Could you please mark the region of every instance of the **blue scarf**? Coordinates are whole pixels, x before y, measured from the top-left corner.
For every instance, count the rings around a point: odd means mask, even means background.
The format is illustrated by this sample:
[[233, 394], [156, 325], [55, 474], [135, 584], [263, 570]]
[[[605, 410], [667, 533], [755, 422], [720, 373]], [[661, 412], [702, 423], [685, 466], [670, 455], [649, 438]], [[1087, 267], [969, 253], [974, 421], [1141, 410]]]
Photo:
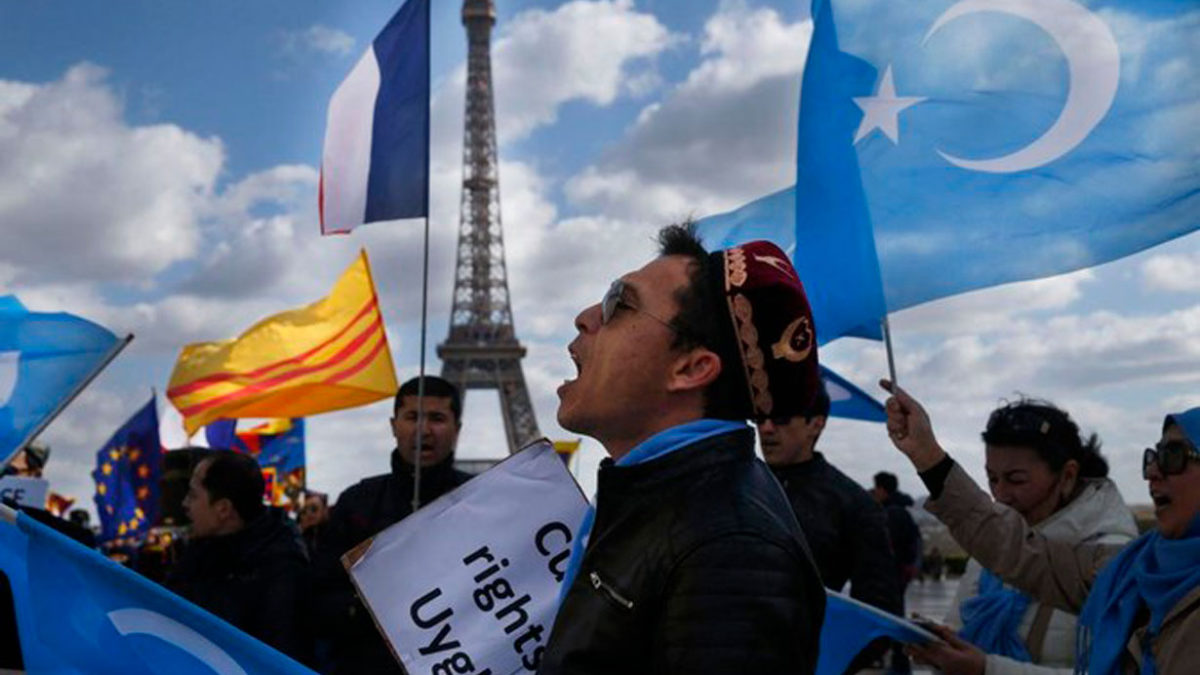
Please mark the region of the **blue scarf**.
[[[664, 430], [643, 441], [615, 462], [615, 466], [630, 466], [645, 463], [689, 446], [707, 438], [747, 428], [745, 422], [709, 419], [701, 419]], [[578, 534], [573, 542], [571, 554], [559, 595], [560, 606], [579, 571], [584, 553], [595, 518], [595, 507], [593, 503], [588, 509], [578, 529]]]
[[1150, 612], [1150, 621], [1144, 645], [1142, 675], [1153, 675], [1157, 670], [1150, 647], [1167, 614], [1185, 596], [1200, 585], [1200, 516], [1194, 518], [1185, 536], [1179, 539], [1166, 539], [1156, 531], [1149, 532], [1128, 545], [1099, 574], [1080, 615], [1077, 649], [1077, 669], [1096, 675], [1118, 674], [1121, 669], [1121, 661], [1139, 609], [1145, 606]]
[[979, 591], [976, 596], [963, 602], [960, 608], [963, 624], [960, 636], [986, 652], [1001, 655], [1026, 663], [1031, 662], [1032, 658], [1019, 632], [1020, 624], [1031, 601], [1027, 595], [1004, 586], [1001, 580], [985, 568], [979, 578]]

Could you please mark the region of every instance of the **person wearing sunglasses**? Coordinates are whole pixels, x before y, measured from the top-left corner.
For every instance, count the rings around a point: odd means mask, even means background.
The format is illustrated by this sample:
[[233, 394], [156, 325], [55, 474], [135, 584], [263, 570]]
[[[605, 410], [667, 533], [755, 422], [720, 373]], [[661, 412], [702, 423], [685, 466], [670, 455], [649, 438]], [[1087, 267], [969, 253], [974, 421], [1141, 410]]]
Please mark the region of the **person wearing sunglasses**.
[[[755, 421], [763, 457], [784, 490], [804, 533], [825, 586], [839, 592], [848, 584], [850, 597], [896, 615], [904, 615], [903, 594], [884, 508], [864, 488], [833, 465], [816, 447], [828, 420], [832, 400], [822, 385], [812, 405], [797, 416], [768, 418]], [[862, 653], [851, 669], [874, 662], [889, 646], [885, 639]]]
[[[1046, 401], [1022, 398], [993, 410], [981, 435], [985, 446], [985, 471], [993, 500], [1015, 510], [1029, 526], [1049, 538], [1081, 543], [1090, 542], [1123, 545], [1138, 535], [1133, 515], [1108, 475], [1109, 465], [1100, 452], [1100, 443], [1095, 433], [1085, 438], [1067, 412]], [[953, 662], [986, 659], [986, 673], [997, 675], [1072, 672], [1075, 661], [1076, 616], [1035, 600], [1002, 582], [996, 575], [982, 568], [977, 560], [969, 560], [945, 623], [974, 648], [937, 647], [927, 651], [927, 658], [941, 670], [953, 670]]]
[[[911, 460], [932, 495], [925, 507], [947, 525], [956, 541], [986, 569], [1039, 602], [1080, 615], [1075, 644], [1075, 671], [1098, 675], [1130, 673], [1191, 674], [1200, 663], [1200, 454], [1196, 450], [1200, 437], [1200, 408], [1165, 416], [1160, 443], [1143, 453], [1143, 471], [1155, 509], [1157, 527], [1127, 545], [1055, 538], [1029, 525], [1019, 512], [991, 500], [938, 444], [929, 417], [919, 402], [906, 392], [885, 380], [881, 384], [893, 394], [887, 401], [887, 431], [894, 445]], [[945, 669], [946, 673], [973, 675], [992, 672], [980, 661], [962, 660]], [[964, 650], [963, 641], [947, 629], [940, 634], [950, 646]], [[931, 648], [913, 647], [919, 658], [932, 656]]]
[[799, 278], [782, 250], [768, 242], [753, 242], [728, 250], [708, 253], [685, 224], [660, 231], [660, 257], [614, 282], [600, 302], [581, 311], [574, 321], [578, 334], [567, 348], [578, 373], [559, 388], [558, 422], [566, 429], [598, 439], [608, 453], [599, 470], [594, 507], [580, 525], [563, 582], [563, 598], [538, 669], [540, 675], [687, 673], [695, 675], [742, 673], [813, 673], [825, 603], [824, 589], [790, 505], [767, 466], [755, 457], [754, 434], [746, 420], [799, 415], [814, 399], [820, 382], [811, 312]]

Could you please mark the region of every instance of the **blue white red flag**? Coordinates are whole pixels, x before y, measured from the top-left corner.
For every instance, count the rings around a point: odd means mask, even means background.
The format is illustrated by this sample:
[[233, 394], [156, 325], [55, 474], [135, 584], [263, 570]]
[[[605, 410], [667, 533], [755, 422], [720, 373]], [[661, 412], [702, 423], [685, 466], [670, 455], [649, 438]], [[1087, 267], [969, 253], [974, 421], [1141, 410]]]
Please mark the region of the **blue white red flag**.
[[813, 0], [814, 30], [802, 83], [796, 186], [699, 224], [710, 245], [733, 245], [746, 235], [794, 245], [793, 259], [812, 301], [817, 332], [825, 342], [845, 334], [878, 338], [881, 292], [887, 312], [993, 285], [1061, 274], [1125, 256], [1200, 228], [1200, 126], [1194, 122], [1200, 95], [1199, 7], [1175, 0], [933, 0], [918, 3], [887, 0]]
[[429, 0], [407, 0], [369, 47], [330, 99], [322, 158], [319, 205], [322, 234], [348, 233], [358, 225], [379, 221], [422, 217], [428, 215], [429, 119]]

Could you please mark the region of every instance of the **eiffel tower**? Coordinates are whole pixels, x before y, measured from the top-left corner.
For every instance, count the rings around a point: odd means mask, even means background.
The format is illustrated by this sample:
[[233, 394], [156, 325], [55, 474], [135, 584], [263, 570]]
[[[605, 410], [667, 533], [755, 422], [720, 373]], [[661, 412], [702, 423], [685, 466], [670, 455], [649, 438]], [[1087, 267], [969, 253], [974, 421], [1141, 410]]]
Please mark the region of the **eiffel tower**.
[[509, 452], [513, 452], [541, 437], [520, 363], [526, 352], [516, 337], [508, 288], [500, 213], [494, 109], [490, 56], [490, 35], [496, 19], [493, 0], [464, 0], [461, 16], [469, 38], [463, 154], [463, 183], [453, 302], [448, 338], [436, 350], [443, 363], [442, 376], [457, 385], [463, 393], [470, 389], [498, 389]]

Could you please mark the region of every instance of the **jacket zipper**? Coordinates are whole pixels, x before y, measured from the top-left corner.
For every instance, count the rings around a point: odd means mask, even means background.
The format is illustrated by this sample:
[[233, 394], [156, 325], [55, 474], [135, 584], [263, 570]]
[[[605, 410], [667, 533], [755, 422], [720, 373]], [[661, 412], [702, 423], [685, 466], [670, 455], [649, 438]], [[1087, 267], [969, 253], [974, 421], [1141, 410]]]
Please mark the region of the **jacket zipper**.
[[602, 591], [614, 601], [623, 607], [628, 610], [632, 610], [634, 606], [634, 602], [625, 597], [600, 577], [597, 572], [591, 571], [589, 575], [592, 584], [595, 589]]

